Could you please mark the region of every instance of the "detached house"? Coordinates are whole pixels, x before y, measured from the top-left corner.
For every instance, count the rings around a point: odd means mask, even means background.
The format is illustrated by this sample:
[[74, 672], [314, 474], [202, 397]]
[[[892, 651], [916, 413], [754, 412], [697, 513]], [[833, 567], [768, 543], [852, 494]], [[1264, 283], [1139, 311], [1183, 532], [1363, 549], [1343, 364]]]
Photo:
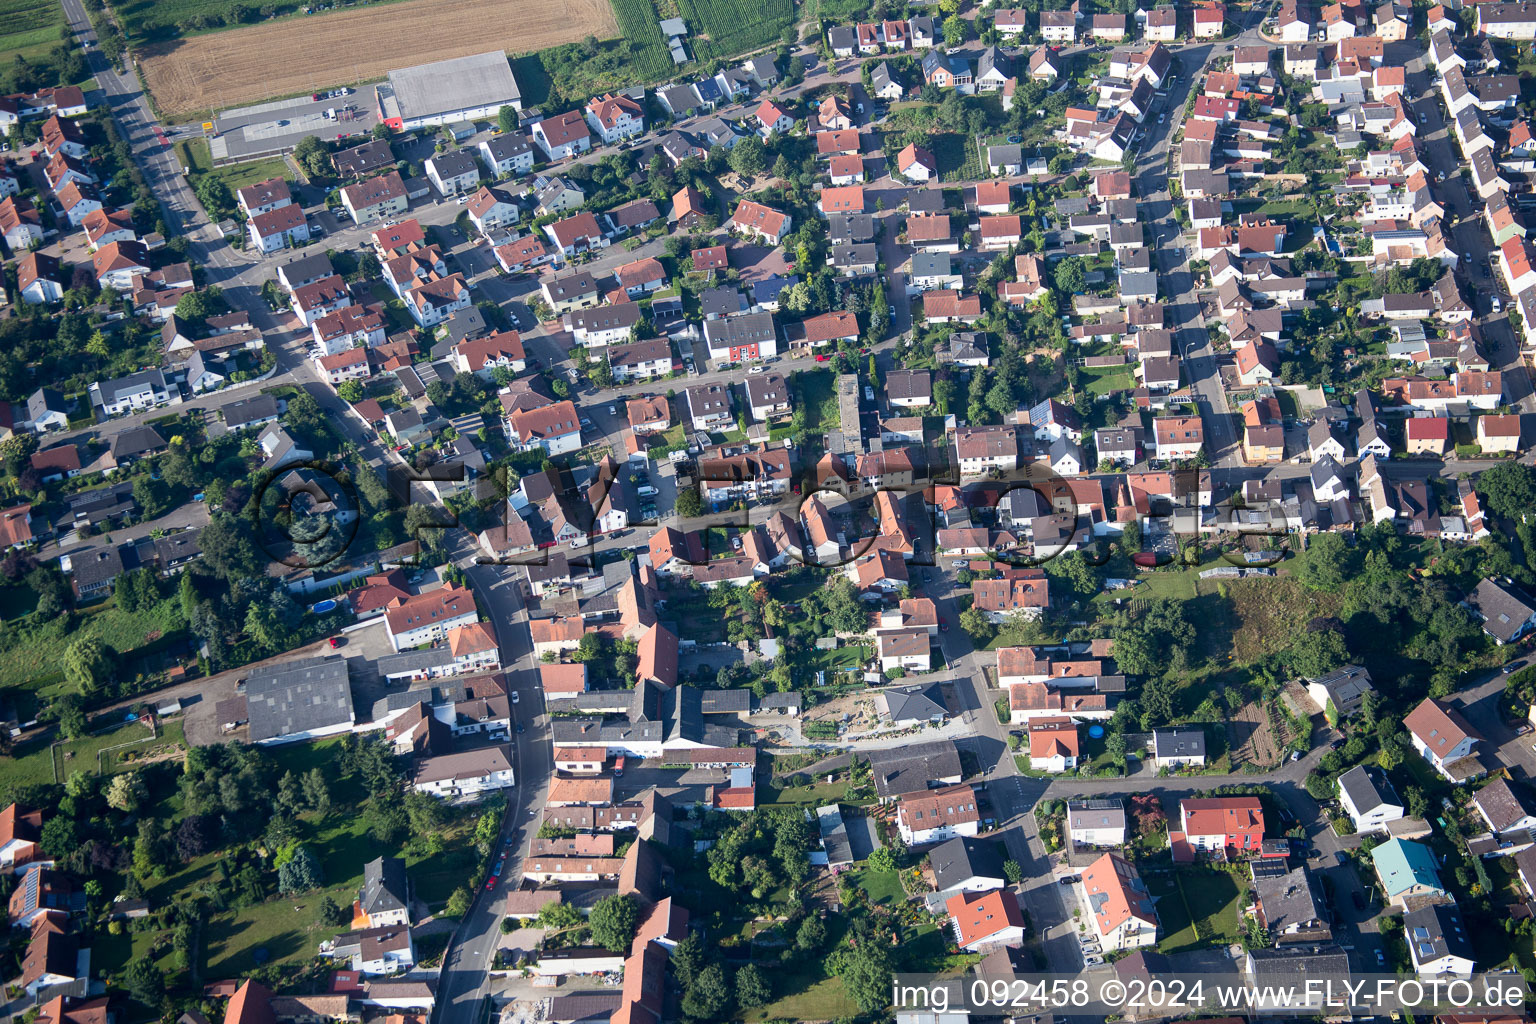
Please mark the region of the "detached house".
[[640, 104], [627, 96], [609, 94], [589, 100], [586, 109], [586, 119], [592, 130], [600, 136], [605, 144], [611, 145], [644, 133], [645, 129], [644, 111]]
[[533, 139], [551, 162], [564, 159], [591, 150], [591, 139], [587, 125], [580, 113], [572, 110], [538, 122], [532, 128]]

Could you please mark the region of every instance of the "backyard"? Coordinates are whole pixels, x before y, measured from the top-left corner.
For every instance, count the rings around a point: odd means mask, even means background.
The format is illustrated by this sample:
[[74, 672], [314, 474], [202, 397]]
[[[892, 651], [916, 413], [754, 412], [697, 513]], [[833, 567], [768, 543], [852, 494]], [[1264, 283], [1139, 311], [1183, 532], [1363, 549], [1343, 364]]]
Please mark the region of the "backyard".
[[1243, 890], [1237, 879], [1236, 868], [1203, 865], [1151, 866], [1143, 864], [1141, 868], [1143, 877], [1152, 896], [1159, 921], [1159, 951], [1169, 953], [1239, 942], [1243, 934], [1239, 903]]
[[[357, 773], [344, 774], [338, 760], [342, 740], [335, 739], [263, 751], [272, 779], [290, 772], [299, 777], [317, 767], [330, 781], [331, 806], [323, 813], [311, 809], [294, 818], [295, 839], [315, 854], [322, 872], [325, 887], [293, 896], [279, 895], [212, 914], [201, 930], [201, 957], [194, 960], [203, 978], [236, 977], [264, 965], [304, 962], [314, 956], [319, 942], [347, 929], [321, 923], [317, 912], [324, 896], [346, 909], [354, 902], [366, 862], [381, 855], [403, 857], [414, 896], [429, 907], [438, 908], [475, 870], [477, 859], [472, 837], [476, 819], [472, 814], [450, 820], [441, 834], [428, 841], [382, 844], [369, 833], [366, 788]], [[146, 886], [146, 896], [154, 906], [166, 906], [208, 890], [234, 873], [230, 862], [252, 863], [244, 851], [220, 851], [199, 856], [154, 879]], [[152, 931], [112, 937], [98, 953], [99, 966], [110, 972], [119, 970], [130, 956], [144, 955], [151, 947], [166, 954], [162, 969], [174, 976], [169, 950]], [[181, 796], [174, 790], [162, 798], [166, 807], [179, 815]]]

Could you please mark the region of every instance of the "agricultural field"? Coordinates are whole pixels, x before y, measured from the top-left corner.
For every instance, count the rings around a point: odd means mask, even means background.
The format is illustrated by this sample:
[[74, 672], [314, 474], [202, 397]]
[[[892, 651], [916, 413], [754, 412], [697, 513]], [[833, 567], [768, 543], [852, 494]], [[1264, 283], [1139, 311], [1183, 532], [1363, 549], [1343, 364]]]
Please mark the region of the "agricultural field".
[[51, 48], [60, 42], [60, 28], [66, 24], [61, 4], [52, 0], [0, 0], [0, 63], [8, 67], [18, 56], [31, 60], [45, 57]]
[[698, 60], [703, 61], [717, 57], [726, 57], [778, 43], [785, 29], [795, 21], [793, 0], [678, 0], [681, 13], [693, 34], [688, 41]]
[[[529, 0], [519, 6], [516, 20], [501, 17], [502, 7], [479, 0], [414, 0], [311, 17], [286, 18], [248, 27], [152, 44], [140, 50], [141, 70], [163, 116], [173, 118], [185, 114], [309, 92], [342, 84], [357, 84], [378, 80], [399, 66], [458, 57], [497, 48], [517, 52], [552, 47], [594, 36], [605, 39], [619, 33], [613, 9], [605, 0]], [[376, 46], [378, 39], [411, 39], [408, 56], [397, 48]], [[302, 54], [304, 59], [272, 62], [271, 53]]]

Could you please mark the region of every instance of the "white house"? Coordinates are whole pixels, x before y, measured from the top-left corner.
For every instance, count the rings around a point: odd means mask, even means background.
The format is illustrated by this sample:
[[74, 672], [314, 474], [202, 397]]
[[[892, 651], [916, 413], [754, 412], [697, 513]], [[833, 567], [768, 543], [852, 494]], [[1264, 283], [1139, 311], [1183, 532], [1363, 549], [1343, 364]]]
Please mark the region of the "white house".
[[494, 746], [485, 748], [425, 758], [418, 762], [412, 782], [413, 789], [444, 799], [474, 798], [491, 791], [511, 787], [514, 783], [513, 771], [506, 746]]
[[1405, 817], [1405, 808], [1388, 779], [1378, 771], [1359, 764], [1338, 778], [1339, 799], [1354, 825], [1356, 833], [1384, 832], [1388, 823]]
[[909, 846], [950, 839], [961, 836], [975, 837], [979, 832], [980, 816], [975, 792], [972, 786], [963, 784], [908, 795], [897, 804], [897, 820], [898, 830], [904, 842]]

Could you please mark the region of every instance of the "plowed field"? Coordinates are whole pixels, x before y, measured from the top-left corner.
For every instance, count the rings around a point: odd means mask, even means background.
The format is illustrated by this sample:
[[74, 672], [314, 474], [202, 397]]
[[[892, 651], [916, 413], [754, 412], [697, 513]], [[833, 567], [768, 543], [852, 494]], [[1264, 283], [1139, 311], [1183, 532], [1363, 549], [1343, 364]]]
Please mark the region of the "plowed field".
[[402, 3], [276, 21], [266, 24], [194, 36], [140, 50], [142, 72], [164, 118], [175, 119], [178, 114], [221, 108], [377, 79], [393, 69], [498, 49], [521, 53], [595, 36], [609, 39], [619, 31], [609, 0], [522, 0], [495, 2], [484, 0], [412, 0]]

